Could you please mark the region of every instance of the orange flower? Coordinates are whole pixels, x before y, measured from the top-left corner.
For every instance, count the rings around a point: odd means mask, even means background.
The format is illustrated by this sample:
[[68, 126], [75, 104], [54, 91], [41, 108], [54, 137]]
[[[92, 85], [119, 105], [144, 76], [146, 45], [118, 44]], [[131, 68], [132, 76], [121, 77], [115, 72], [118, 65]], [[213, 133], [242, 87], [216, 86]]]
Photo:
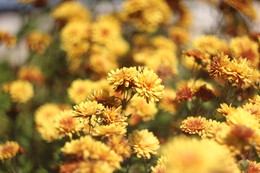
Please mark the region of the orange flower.
[[204, 132], [208, 125], [208, 120], [207, 122], [206, 118], [202, 117], [198, 116], [200, 117], [189, 117], [183, 121], [182, 120], [181, 130], [187, 133], [192, 134], [197, 134], [201, 136], [202, 136]]

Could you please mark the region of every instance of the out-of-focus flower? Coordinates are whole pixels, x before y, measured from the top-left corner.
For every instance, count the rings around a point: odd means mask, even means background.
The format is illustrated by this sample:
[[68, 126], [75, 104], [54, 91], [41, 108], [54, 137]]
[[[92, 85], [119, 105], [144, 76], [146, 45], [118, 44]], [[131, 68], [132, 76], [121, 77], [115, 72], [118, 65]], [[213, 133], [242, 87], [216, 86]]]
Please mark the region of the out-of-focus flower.
[[259, 63], [259, 57], [260, 59], [259, 50], [258, 52], [259, 47], [257, 43], [253, 41], [247, 36], [242, 36], [244, 37], [236, 37], [232, 39], [231, 38], [230, 45], [231, 52], [234, 58], [245, 58], [252, 62], [251, 65], [257, 68]]
[[148, 69], [148, 68], [144, 68], [139, 70], [140, 72], [134, 77], [134, 81], [135, 85], [134, 88], [137, 92], [137, 95], [146, 99], [147, 103], [159, 101], [160, 98], [162, 98], [164, 86], [162, 85], [161, 84], [162, 80], [151, 70]]
[[160, 108], [166, 112], [168, 112], [172, 114], [175, 114], [177, 110], [178, 106], [176, 105], [178, 104], [176, 100], [176, 93], [173, 89], [169, 88], [165, 88], [163, 96], [159, 103], [159, 108]]
[[56, 7], [54, 8], [52, 12], [52, 16], [57, 20], [59, 20], [67, 22], [78, 20], [87, 21], [90, 19], [90, 15], [88, 10], [81, 4], [75, 1], [66, 1], [61, 3]]
[[27, 43], [29, 47], [31, 50], [40, 54], [44, 53], [47, 47], [50, 45], [51, 39], [50, 35], [37, 31], [33, 31], [35, 32], [31, 32], [28, 36], [27, 39]]
[[18, 77], [22, 80], [27, 80], [31, 82], [35, 82], [35, 83], [39, 84], [43, 83], [44, 79], [44, 77], [42, 71], [36, 66], [26, 66], [21, 68], [20, 68], [18, 72]]
[[15, 156], [19, 151], [20, 147], [18, 143], [17, 142], [9, 141], [4, 144], [0, 145], [0, 160], [3, 161], [5, 159], [9, 159]]
[[229, 151], [224, 147], [211, 140], [199, 140], [194, 138], [190, 139], [190, 138], [179, 137], [170, 141], [165, 147], [162, 152], [165, 157], [166, 155], [168, 162], [166, 165], [166, 172], [177, 173], [199, 173], [197, 172], [204, 173], [214, 172], [233, 173], [239, 173], [240, 171], [234, 159]]
[[248, 161], [248, 169], [247, 167], [246, 173], [256, 173], [260, 172], [260, 163], [258, 163], [255, 161], [249, 161], [248, 159], [247, 163]]
[[187, 133], [192, 134], [197, 134], [201, 136], [205, 133], [204, 132], [208, 125], [208, 120], [207, 122], [206, 118], [200, 116], [198, 117], [189, 117], [186, 119], [182, 121], [182, 125], [180, 126], [181, 130]]
[[151, 167], [152, 173], [165, 173], [166, 172], [167, 158], [165, 156], [161, 156], [157, 161], [157, 165], [155, 167]]
[[190, 38], [190, 36], [187, 30], [184, 29], [180, 27], [174, 27], [170, 28], [168, 32], [169, 36], [175, 43], [183, 45], [187, 44]]
[[16, 38], [12, 35], [5, 31], [0, 30], [0, 43], [4, 43], [5, 44], [9, 47], [13, 47], [16, 43]]
[[129, 142], [123, 135], [119, 136], [115, 135], [116, 136], [111, 136], [108, 140], [107, 145], [111, 147], [112, 151], [113, 150], [124, 159], [128, 158], [129, 156], [130, 158], [131, 152], [131, 148]]
[[93, 82], [89, 80], [85, 80], [77, 79], [72, 82], [70, 87], [67, 90], [69, 98], [75, 103], [78, 104], [84, 101], [86, 101], [88, 95], [91, 93], [95, 86]]
[[165, 1], [161, 0], [145, 0], [141, 1], [137, 0], [127, 0], [123, 5], [122, 17], [123, 19], [124, 20], [135, 24], [139, 31], [140, 30], [151, 32], [156, 31], [160, 25], [167, 24], [169, 20], [171, 15], [171, 11], [169, 7]]
[[157, 154], [157, 150], [160, 148], [158, 139], [154, 136], [152, 132], [148, 132], [148, 130], [143, 130], [139, 131], [135, 130], [130, 134], [129, 139], [130, 143], [133, 148], [134, 153], [136, 153], [137, 157], [142, 157], [146, 159], [150, 159], [152, 155], [153, 155]]
[[17, 81], [12, 82], [10, 86], [10, 93], [11, 97], [14, 102], [24, 103], [28, 101], [32, 98], [34, 94], [33, 87], [28, 81], [21, 80], [17, 80]]

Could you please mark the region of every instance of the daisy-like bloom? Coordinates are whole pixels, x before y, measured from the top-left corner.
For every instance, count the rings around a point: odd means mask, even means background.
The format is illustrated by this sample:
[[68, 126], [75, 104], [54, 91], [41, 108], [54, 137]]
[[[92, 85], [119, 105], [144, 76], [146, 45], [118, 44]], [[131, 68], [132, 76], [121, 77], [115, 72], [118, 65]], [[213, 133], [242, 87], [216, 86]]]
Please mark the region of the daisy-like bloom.
[[123, 158], [123, 160], [130, 157], [131, 155], [131, 148], [128, 140], [122, 135], [116, 136], [118, 135], [113, 135], [115, 136], [111, 136], [108, 140], [107, 145], [119, 155]]
[[190, 38], [190, 36], [187, 30], [186, 30], [181, 27], [173, 27], [169, 29], [168, 34], [172, 40], [176, 43], [183, 45], [187, 44]]
[[225, 103], [221, 104], [220, 103], [220, 108], [217, 109], [218, 112], [224, 116], [228, 115], [232, 112], [236, 110], [235, 108], [230, 105], [228, 105]]
[[204, 132], [208, 125], [208, 120], [207, 122], [206, 118], [200, 116], [198, 117], [189, 117], [186, 119], [182, 121], [182, 125], [180, 126], [181, 130], [187, 133], [192, 134], [199, 134], [197, 135], [201, 136], [205, 133]]
[[223, 146], [211, 140], [199, 140], [195, 138], [191, 138], [177, 137], [169, 142], [162, 150], [162, 154], [167, 157], [168, 161], [166, 165], [166, 173], [207, 173], [211, 172], [232, 173], [239, 173], [240, 171], [234, 159], [229, 151]]
[[252, 40], [247, 36], [242, 36], [244, 37], [236, 37], [232, 39], [231, 38], [230, 45], [231, 52], [234, 58], [241, 58], [239, 57], [245, 58], [252, 62], [251, 65], [257, 68], [259, 63], [259, 58], [260, 56], [258, 51], [259, 47], [257, 43]]
[[88, 80], [84, 80], [78, 79], [72, 82], [70, 86], [67, 90], [69, 98], [75, 103], [78, 104], [86, 100], [89, 94], [91, 93], [95, 86], [92, 81]]
[[124, 2], [122, 16], [123, 20], [130, 22], [135, 24], [137, 29], [143, 31], [152, 32], [156, 30], [160, 25], [168, 23], [171, 14], [171, 10], [165, 1], [161, 0], [144, 0], [141, 2], [137, 0], [128, 0]]
[[27, 81], [21, 80], [17, 80], [13, 82], [12, 82], [10, 86], [10, 93], [11, 97], [14, 102], [23, 103], [27, 102], [28, 101], [33, 97], [34, 93], [32, 84]]
[[0, 43], [4, 43], [5, 44], [9, 47], [13, 47], [16, 43], [16, 38], [12, 35], [5, 31], [0, 30]]
[[140, 121], [144, 121], [144, 122], [148, 121], [153, 120], [158, 110], [157, 111], [156, 104], [154, 103], [150, 103], [148, 104], [144, 98], [140, 97], [134, 96], [131, 100], [127, 106], [126, 110], [124, 112], [125, 115], [131, 115], [130, 119], [129, 120], [130, 125], [135, 125], [139, 123]]
[[248, 167], [246, 171], [246, 173], [259, 173], [260, 171], [260, 163], [255, 162], [257, 161], [252, 161], [248, 160], [247, 159]]
[[66, 142], [64, 147], [60, 150], [66, 155], [73, 155], [77, 157], [79, 159], [89, 160], [98, 161], [104, 161], [108, 163], [111, 167], [116, 168], [120, 168], [120, 163], [122, 160], [121, 156], [120, 156], [113, 150], [108, 146], [101, 142], [95, 140], [90, 136], [86, 136], [82, 137], [78, 138], [80, 139], [73, 140], [69, 142]]
[[90, 116], [101, 114], [101, 113], [104, 108], [104, 106], [95, 101], [88, 101], [84, 102], [79, 103], [81, 104], [76, 105], [72, 108], [74, 108], [74, 113], [76, 117], [87, 118], [92, 117]]
[[241, 12], [245, 15], [254, 20], [257, 19], [257, 13], [254, 7], [252, 2], [254, 1], [250, 0], [242, 1], [238, 0], [240, 1], [234, 0], [224, 0], [224, 4], [225, 3], [230, 6], [236, 9], [240, 12]]
[[69, 107], [55, 104], [47, 103], [38, 108], [35, 113], [35, 117], [36, 129], [40, 134], [42, 138], [48, 142], [50, 142], [58, 138], [59, 136], [58, 130], [57, 129], [54, 124], [54, 121], [61, 111], [69, 109]]
[[35, 32], [31, 32], [28, 36], [27, 39], [27, 43], [29, 47], [31, 50], [40, 54], [44, 53], [47, 47], [50, 45], [51, 39], [50, 35], [37, 31], [33, 31]]
[[173, 89], [169, 88], [165, 88], [163, 96], [159, 103], [159, 108], [166, 112], [168, 112], [172, 114], [175, 114], [177, 110], [178, 106], [176, 105], [178, 104], [176, 100], [176, 93]]
[[159, 142], [152, 132], [147, 132], [149, 131], [145, 129], [145, 130], [138, 131], [136, 130], [132, 132], [129, 136], [129, 140], [134, 152], [135, 154], [136, 152], [137, 157], [141, 158], [142, 157], [146, 159], [150, 159], [152, 155], [158, 154], [157, 153], [158, 148], [159, 150]]
[[205, 35], [200, 37], [195, 40], [194, 39], [193, 46], [194, 48], [203, 52], [205, 52], [212, 56], [216, 55], [220, 52], [228, 52], [228, 48], [227, 43], [223, 40], [220, 39], [215, 36], [211, 35]]
[[135, 85], [134, 88], [136, 91], [138, 96], [142, 97], [146, 99], [147, 103], [151, 102], [155, 102], [159, 101], [160, 98], [162, 98], [164, 86], [162, 85], [161, 84], [162, 80], [151, 70], [148, 69], [144, 67], [145, 68], [141, 69], [139, 73], [134, 77], [134, 81]]
[[126, 132], [126, 127], [124, 123], [113, 123], [115, 124], [105, 125], [95, 125], [95, 126], [93, 130], [92, 135], [95, 136], [108, 137], [118, 135], [125, 135], [127, 131]]
[[232, 85], [240, 88], [245, 89], [249, 87], [254, 85], [256, 70], [252, 68], [251, 63], [247, 59], [241, 58], [230, 60], [227, 55], [222, 54], [218, 54], [218, 55], [214, 57], [208, 70], [211, 76], [215, 78], [220, 78], [225, 79], [232, 83]]
[[57, 130], [58, 133], [60, 138], [64, 137], [65, 136], [69, 136], [71, 139], [73, 133], [77, 133], [83, 128], [83, 124], [79, 122], [80, 121], [76, 118], [75, 118], [72, 110], [66, 110], [61, 112], [55, 117], [54, 121], [54, 125]]
[[9, 141], [4, 144], [0, 145], [0, 159], [1, 161], [5, 159], [9, 159], [15, 156], [19, 151], [20, 147], [18, 143], [17, 142]]
[[22, 80], [26, 80], [37, 83], [38, 84], [39, 84], [43, 83], [44, 79], [44, 77], [41, 70], [36, 66], [30, 66], [26, 67], [27, 66], [20, 68], [18, 72], [18, 77]]
[[[110, 107], [108, 108], [115, 107], [119, 107], [121, 103], [120, 102], [118, 99], [113, 96], [110, 96], [109, 92], [108, 91], [100, 90], [94, 90], [92, 94], [90, 94], [87, 96], [87, 100], [92, 101], [96, 101], [101, 104], [105, 106], [106, 107]], [[104, 112], [106, 112], [105, 110]]]
[[102, 124], [107, 125], [116, 123], [120, 123], [125, 124], [125, 126], [128, 124], [124, 122], [128, 119], [123, 115], [122, 114], [122, 108], [120, 105], [119, 107], [115, 108], [117, 107], [110, 107], [112, 108], [107, 107], [103, 110], [101, 115], [102, 121], [101, 119], [102, 123]]
[[161, 156], [157, 161], [157, 165], [155, 167], [151, 167], [152, 173], [165, 173], [166, 172], [167, 158], [165, 156]]
[[51, 14], [54, 19], [63, 21], [68, 22], [77, 20], [88, 21], [90, 18], [90, 14], [88, 10], [81, 4], [75, 1], [66, 1], [61, 3], [56, 7], [54, 8]]
[[[90, 24], [84, 21], [78, 21], [78, 20], [70, 22], [62, 29], [61, 34], [61, 48], [67, 52], [67, 57], [69, 60], [73, 60], [78, 58], [85, 54], [86, 54], [89, 49], [90, 45], [91, 28]], [[67, 1], [67, 2], [71, 3], [70, 2], [74, 3], [74, 1]], [[68, 11], [65, 12], [68, 13]]]
[[135, 85], [134, 77], [138, 74], [138, 72], [135, 67], [132, 67], [128, 68], [124, 67], [120, 69], [116, 69], [116, 71], [112, 70], [111, 71], [108, 75], [107, 80], [110, 86], [111, 85], [115, 91], [120, 91], [124, 92], [126, 89], [131, 88]]

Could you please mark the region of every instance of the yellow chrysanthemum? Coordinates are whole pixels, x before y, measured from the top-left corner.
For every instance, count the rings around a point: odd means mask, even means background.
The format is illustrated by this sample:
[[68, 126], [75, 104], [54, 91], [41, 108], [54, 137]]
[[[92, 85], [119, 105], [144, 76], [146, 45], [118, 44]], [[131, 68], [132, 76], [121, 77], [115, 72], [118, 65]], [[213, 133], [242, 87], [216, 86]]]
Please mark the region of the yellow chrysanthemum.
[[50, 35], [37, 31], [33, 31], [35, 32], [31, 32], [28, 36], [27, 39], [27, 43], [29, 47], [31, 50], [40, 54], [44, 53], [46, 49], [49, 45], [51, 41], [51, 39]]
[[130, 157], [131, 155], [131, 148], [128, 140], [122, 135], [119, 136], [115, 135], [116, 136], [111, 136], [108, 140], [107, 145], [111, 147], [112, 151], [113, 150], [124, 159]]
[[201, 136], [205, 133], [204, 132], [208, 125], [208, 120], [207, 122], [206, 118], [202, 117], [198, 116], [200, 117], [189, 117], [186, 119], [182, 121], [182, 125], [180, 126], [181, 130], [187, 133], [192, 134], [197, 134]]
[[33, 87], [29, 82], [21, 80], [17, 80], [17, 81], [12, 82], [10, 86], [10, 93], [11, 97], [14, 102], [24, 103], [28, 101], [32, 98], [34, 94]]
[[62, 20], [67, 22], [71, 21], [78, 20], [86, 21], [90, 19], [90, 15], [88, 10], [81, 4], [75, 1], [66, 1], [61, 3], [57, 6], [57, 7], [53, 9], [52, 14], [52, 15], [55, 19]]
[[[104, 90], [94, 90], [93, 93], [88, 95], [87, 100], [92, 101], [96, 101], [101, 104], [105, 106], [106, 107], [112, 108], [115, 107], [119, 107], [121, 103], [119, 99], [114, 96], [110, 96], [109, 92]], [[105, 109], [103, 113], [107, 112], [106, 111], [106, 109]], [[118, 112], [119, 114], [119, 111], [115, 111]], [[113, 110], [112, 112], [114, 112]]]
[[153, 155], [157, 154], [157, 150], [160, 148], [158, 139], [154, 136], [152, 132], [148, 132], [148, 130], [143, 130], [139, 131], [135, 130], [130, 134], [129, 139], [130, 143], [133, 148], [134, 153], [136, 153], [137, 157], [142, 157], [146, 159], [150, 159], [152, 155]]
[[107, 162], [108, 164], [114, 168], [120, 168], [120, 163], [122, 159], [119, 155], [118, 156], [114, 150], [111, 150], [111, 148], [103, 143], [95, 140], [90, 136], [85, 136], [78, 139], [65, 143], [65, 145], [61, 150], [64, 154], [69, 155], [75, 155], [78, 159], [83, 158], [84, 160], [103, 161]]
[[166, 157], [164, 156], [160, 157], [157, 161], [157, 165], [155, 167], [151, 167], [152, 173], [162, 173], [166, 172], [166, 166], [168, 161]]
[[166, 173], [207, 173], [211, 172], [234, 173], [239, 173], [240, 171], [234, 159], [230, 153], [225, 147], [220, 145], [213, 141], [209, 140], [200, 140], [193, 138], [192, 139], [188, 138], [179, 137], [170, 141], [163, 149], [162, 153], [167, 157], [168, 161], [166, 165]]
[[81, 102], [86, 101], [86, 100], [88, 96], [92, 91], [93, 90], [95, 85], [94, 85], [92, 81], [88, 80], [84, 80], [78, 79], [72, 82], [70, 87], [69, 87], [67, 91], [68, 93], [69, 98], [75, 103], [78, 104]]
[[82, 102], [78, 105], [76, 105], [72, 108], [74, 108], [74, 113], [76, 117], [88, 118], [94, 115], [100, 114], [104, 108], [104, 106], [103, 105], [98, 103], [95, 101], [85, 101], [87, 102]]
[[26, 66], [21, 68], [20, 68], [18, 72], [18, 77], [22, 80], [26, 80], [37, 83], [37, 84], [41, 84], [43, 82], [44, 78], [42, 71], [36, 66]]
[[97, 125], [94, 127], [92, 135], [95, 136], [107, 137], [117, 135], [125, 135], [127, 131], [126, 130], [126, 126], [122, 123], [113, 123], [115, 124], [105, 125]]
[[83, 128], [83, 124], [79, 122], [80, 121], [76, 118], [75, 118], [72, 110], [66, 110], [61, 112], [55, 117], [54, 121], [54, 125], [57, 130], [58, 133], [60, 138], [64, 137], [65, 136], [69, 136], [71, 139], [73, 133], [77, 133]]
[[120, 106], [118, 107], [113, 107], [109, 108], [109, 107], [104, 108], [104, 109], [101, 115], [102, 121], [103, 124], [107, 125], [117, 123], [121, 123], [126, 126], [128, 124], [124, 122], [128, 119], [123, 115], [122, 114], [122, 107]]
[[5, 159], [9, 159], [15, 156], [19, 151], [20, 147], [18, 143], [17, 142], [9, 141], [8, 142], [4, 143], [6, 144], [0, 145], [0, 159], [1, 161]]
[[223, 40], [220, 39], [215, 36], [211, 35], [205, 35], [207, 36], [202, 36], [196, 39], [193, 43], [193, 47], [198, 50], [202, 51], [214, 56], [220, 52], [228, 52], [228, 48], [227, 43]]
[[248, 160], [247, 159], [248, 167], [246, 171], [246, 173], [259, 173], [260, 171], [260, 163], [255, 162], [257, 161], [252, 161]]
[[138, 96], [142, 97], [146, 99], [147, 103], [159, 101], [160, 98], [162, 98], [164, 86], [162, 85], [161, 84], [162, 81], [153, 71], [146, 68], [144, 68], [134, 77], [134, 81], [135, 85], [134, 88], [136, 91]]
[[128, 68], [124, 67], [120, 69], [116, 69], [116, 71], [112, 70], [111, 71], [108, 75], [107, 79], [109, 84], [110, 85], [112, 86], [114, 90], [119, 91], [123, 91], [128, 88], [130, 88], [135, 85], [134, 81], [134, 77], [138, 74], [138, 72], [135, 67], [132, 67]]

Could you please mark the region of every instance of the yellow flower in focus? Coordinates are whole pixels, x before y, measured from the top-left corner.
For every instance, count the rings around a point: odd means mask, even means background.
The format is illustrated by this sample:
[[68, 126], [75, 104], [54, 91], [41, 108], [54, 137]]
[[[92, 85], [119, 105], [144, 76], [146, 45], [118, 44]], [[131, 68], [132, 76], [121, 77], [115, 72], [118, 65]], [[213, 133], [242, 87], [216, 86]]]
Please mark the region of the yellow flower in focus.
[[88, 21], [90, 18], [90, 14], [88, 10], [81, 4], [75, 1], [66, 1], [61, 3], [53, 9], [51, 14], [55, 19], [64, 21], [68, 22], [77, 20]]
[[0, 160], [3, 161], [5, 159], [9, 159], [15, 156], [19, 151], [20, 147], [18, 143], [17, 142], [9, 141], [4, 144], [0, 145]]
[[101, 113], [104, 108], [104, 106], [103, 105], [98, 103], [95, 101], [85, 101], [87, 102], [82, 102], [79, 104], [74, 106], [74, 111], [75, 117], [88, 118], [94, 115], [101, 114]]
[[200, 140], [193, 138], [189, 138], [179, 137], [172, 140], [164, 147], [162, 151], [163, 155], [167, 157], [168, 161], [166, 165], [166, 173], [208, 173], [212, 172], [231, 173], [239, 173], [240, 171], [234, 159], [229, 151], [225, 147], [220, 145], [213, 141], [209, 140]]
[[146, 159], [150, 159], [152, 155], [158, 154], [157, 153], [158, 148], [159, 150], [159, 142], [152, 132], [148, 132], [148, 130], [143, 130], [139, 131], [135, 130], [129, 135], [129, 139], [130, 143], [133, 148], [134, 153], [136, 153], [137, 157], [141, 158], [142, 157]]
[[147, 103], [159, 101], [160, 98], [162, 98], [164, 86], [162, 85], [161, 84], [162, 81], [153, 71], [146, 68], [144, 68], [138, 71], [140, 71], [134, 78], [134, 84], [135, 84], [134, 88], [136, 91], [138, 96], [142, 97], [146, 99]]
[[120, 135], [125, 135], [127, 131], [126, 132], [126, 127], [124, 123], [113, 123], [115, 124], [105, 125], [95, 125], [94, 129], [93, 127], [93, 131], [92, 135], [95, 136], [107, 137]]
[[27, 39], [27, 43], [29, 47], [31, 50], [40, 54], [43, 54], [48, 46], [49, 46], [51, 41], [51, 37], [48, 34], [37, 31], [33, 31], [35, 32], [31, 32], [28, 36]]
[[114, 90], [118, 91], [122, 91], [122, 92], [129, 88], [133, 87], [135, 84], [134, 78], [138, 73], [138, 72], [135, 67], [130, 67], [128, 68], [124, 67], [120, 69], [116, 69], [116, 71], [112, 70], [111, 71], [108, 75], [107, 80], [109, 84], [110, 85], [112, 86]]
[[66, 110], [61, 112], [55, 117], [54, 121], [54, 125], [57, 130], [58, 133], [60, 138], [61, 138], [65, 136], [69, 136], [71, 139], [73, 133], [77, 133], [83, 128], [83, 124], [81, 124], [77, 118], [75, 118], [72, 110]]
[[21, 80], [17, 80], [17, 81], [12, 82], [10, 86], [10, 93], [11, 97], [14, 102], [24, 103], [28, 101], [32, 98], [34, 94], [33, 87], [29, 82]]
[[72, 82], [70, 87], [67, 89], [68, 95], [70, 99], [71, 100], [75, 103], [78, 104], [86, 100], [88, 96], [92, 91], [93, 90], [95, 85], [94, 85], [92, 81], [88, 80], [84, 80], [78, 79]]
[[182, 125], [180, 126], [181, 130], [187, 133], [192, 134], [199, 134], [197, 135], [201, 136], [205, 133], [204, 132], [208, 125], [208, 120], [207, 122], [206, 118], [200, 116], [198, 117], [189, 117], [186, 119], [182, 121]]
[[[113, 107], [119, 107], [121, 103], [119, 99], [118, 99], [114, 96], [110, 96], [109, 92], [104, 90], [94, 90], [93, 93], [88, 95], [87, 100], [92, 101], [96, 101], [101, 104], [105, 106], [106, 107], [112, 108], [113, 109]], [[110, 110], [114, 115], [114, 113], [119, 113], [121, 111], [120, 108], [116, 108], [118, 109], [114, 112], [114, 110], [111, 110], [107, 108], [106, 108], [103, 113], [104, 114], [108, 111], [110, 114]], [[107, 116], [106, 114], [105, 116]]]
[[31, 82], [35, 82], [35, 83], [39, 84], [43, 83], [44, 79], [44, 77], [42, 71], [36, 66], [26, 66], [21, 68], [20, 68], [18, 72], [18, 77], [22, 80], [27, 80]]

